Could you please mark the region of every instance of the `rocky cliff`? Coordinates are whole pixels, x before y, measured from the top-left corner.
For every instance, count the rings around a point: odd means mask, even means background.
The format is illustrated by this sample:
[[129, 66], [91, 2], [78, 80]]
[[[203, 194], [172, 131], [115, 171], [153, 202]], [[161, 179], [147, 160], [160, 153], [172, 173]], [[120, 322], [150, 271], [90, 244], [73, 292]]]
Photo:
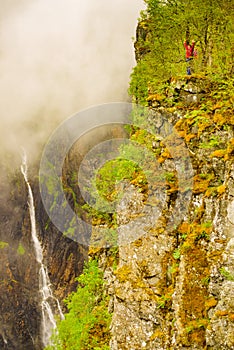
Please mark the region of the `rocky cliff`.
[[[2, 177], [1, 186], [1, 198], [0, 257], [0, 274], [1, 278], [0, 285], [0, 348], [9, 350], [18, 349], [42, 349], [41, 336], [41, 310], [38, 280], [39, 267], [37, 263], [31, 237], [31, 226], [28, 207], [28, 192], [22, 175], [19, 170], [13, 171], [2, 167], [1, 172]], [[64, 311], [62, 300], [76, 287], [75, 277], [81, 273], [86, 255], [86, 249], [69, 239], [64, 237], [52, 224], [46, 214], [41, 201], [37, 181], [37, 172], [34, 168], [31, 172], [30, 180], [34, 196], [37, 229], [43, 248], [44, 262], [47, 267], [54, 294], [61, 303]]]
[[[93, 229], [88, 256], [98, 258], [100, 267], [104, 270], [106, 289], [110, 299], [108, 311], [112, 314], [110, 350], [116, 350], [221, 349], [234, 349], [234, 270], [233, 266], [234, 252], [234, 171], [233, 160], [234, 152], [232, 79], [226, 80], [204, 74], [194, 74], [190, 76], [173, 76], [161, 84], [159, 89], [149, 81], [146, 86], [136, 85], [136, 92], [139, 87], [147, 97], [144, 101], [147, 111], [140, 114], [142, 124], [137, 123], [133, 116], [130, 139], [148, 149], [152, 157], [145, 160], [146, 169], [136, 170], [136, 178], [126, 177], [120, 185], [123, 195], [117, 207], [116, 222], [112, 222], [114, 215], [93, 217]], [[28, 194], [21, 172], [10, 172], [11, 176], [2, 178], [0, 244], [1, 259], [0, 308], [0, 349], [42, 349], [40, 333], [41, 312], [38, 291], [38, 269], [30, 233], [30, 219], [28, 211]], [[61, 302], [76, 286], [75, 277], [81, 273], [87, 251], [85, 247], [62, 235], [53, 225], [46, 213], [41, 201], [36, 177], [32, 175], [30, 179], [35, 200], [37, 228], [54, 293]], [[91, 147], [107, 139], [126, 137], [122, 130], [110, 128], [99, 136], [95, 131], [82, 143], [73, 146], [66, 158], [63, 177], [67, 200], [73, 209], [83, 205], [77, 183], [77, 171], [79, 163]], [[137, 28], [136, 58], [141, 61], [149, 48], [143, 44], [149, 35], [146, 21]], [[105, 237], [99, 237], [98, 226], [104, 227], [112, 227], [118, 247], [105, 247]], [[98, 339], [102, 333], [91, 329], [90, 335]], [[34, 169], [33, 174], [39, 173]]]
[[[152, 191], [148, 190], [148, 206], [144, 202], [144, 196], [131, 184], [119, 207], [118, 220], [120, 226], [119, 235], [125, 237], [124, 243], [119, 248], [119, 263], [116, 270], [106, 269], [111, 309], [113, 313], [111, 349], [192, 349], [234, 349], [234, 312], [234, 272], [233, 268], [234, 240], [233, 202], [234, 174], [233, 160], [234, 150], [233, 125], [233, 97], [228, 94], [222, 83], [214, 85], [208, 78], [194, 76], [174, 79], [168, 82], [164, 97], [150, 91], [148, 101], [151, 112], [147, 122], [152, 125], [159, 135], [163, 135], [168, 122], [174, 126], [181, 138], [173, 143], [174, 152], [167, 147], [165, 139], [151, 145], [152, 152], [156, 150], [156, 160], [160, 164], [166, 180], [166, 197], [164, 206], [160, 207], [161, 215], [157, 217], [153, 208], [158, 205], [153, 198]], [[181, 159], [185, 156], [180, 145], [184, 141], [192, 166], [190, 188], [181, 187], [178, 183], [178, 162], [183, 165]], [[169, 224], [174, 215], [180, 218], [179, 223], [172, 219], [173, 225]], [[159, 180], [152, 190], [156, 192], [160, 185]], [[132, 221], [135, 215], [141, 216], [139, 220]], [[182, 195], [179, 205], [176, 200]], [[142, 205], [147, 208], [142, 212]], [[187, 213], [183, 212], [187, 205]]]
[[[147, 110], [142, 119], [142, 127], [133, 126], [129, 138], [145, 146], [154, 156], [154, 161], [147, 162], [147, 173], [151, 172], [153, 181], [143, 181], [139, 189], [139, 181], [133, 180], [124, 185], [124, 194], [117, 208], [118, 240], [118, 252], [115, 264], [111, 266], [108, 249], [96, 251], [91, 247], [89, 255], [99, 257], [100, 267], [105, 270], [106, 290], [110, 297], [109, 310], [112, 314], [110, 350], [129, 350], [208, 349], [217, 350], [234, 348], [234, 220], [234, 154], [233, 79], [229, 76], [216, 75], [214, 67], [211, 74], [202, 72], [202, 64], [192, 76], [173, 75], [166, 81], [158, 83], [153, 76], [158, 68], [153, 60], [154, 43], [150, 42], [152, 35], [148, 28], [151, 22], [145, 18], [138, 24], [136, 36], [135, 49], [136, 59], [140, 69], [133, 71], [131, 90], [134, 101], [143, 103]], [[143, 76], [144, 71], [152, 72], [147, 77], [147, 82]], [[137, 122], [133, 115], [133, 125]], [[151, 49], [152, 55], [147, 55]]]
[[[234, 280], [233, 259], [234, 249], [233, 236], [234, 224], [233, 183], [234, 179], [233, 156], [234, 152], [233, 121], [233, 99], [228, 83], [216, 81], [204, 75], [175, 77], [166, 82], [163, 92], [148, 89], [147, 110], [142, 128], [132, 126], [129, 137], [148, 148], [153, 156], [147, 163], [146, 173], [151, 173], [151, 181], [146, 181], [138, 174], [138, 178], [121, 184], [124, 194], [117, 208], [117, 219], [118, 249], [98, 248], [90, 245], [89, 256], [98, 257], [100, 266], [104, 271], [106, 290], [110, 297], [109, 310], [112, 315], [110, 348], [114, 350], [131, 349], [232, 349], [234, 345], [233, 331], [234, 325], [234, 299], [233, 292]], [[28, 194], [21, 172], [2, 179], [1, 204], [1, 283], [0, 287], [1, 311], [0, 345], [2, 349], [42, 349], [40, 333], [41, 310], [38, 295], [38, 269], [30, 233], [30, 219], [28, 211]], [[30, 176], [35, 202], [37, 227], [43, 247], [44, 256], [55, 296], [61, 301], [76, 287], [75, 277], [80, 274], [87, 252], [85, 248], [61, 234], [53, 225], [45, 212], [41, 201], [36, 177]], [[65, 185], [75, 186], [71, 178], [83, 156], [78, 157], [74, 146], [65, 162]], [[95, 225], [101, 224], [98, 220], [94, 223], [92, 243], [97, 239]], [[118, 129], [117, 138], [122, 133]], [[73, 189], [79, 199], [80, 194]], [[102, 135], [98, 142], [104, 140]]]

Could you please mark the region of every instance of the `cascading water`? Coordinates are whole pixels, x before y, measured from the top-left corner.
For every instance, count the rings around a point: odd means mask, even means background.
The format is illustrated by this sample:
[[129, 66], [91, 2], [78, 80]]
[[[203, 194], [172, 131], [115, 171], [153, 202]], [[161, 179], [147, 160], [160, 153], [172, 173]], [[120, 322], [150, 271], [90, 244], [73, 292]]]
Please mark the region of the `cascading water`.
[[34, 247], [35, 251], [36, 260], [39, 265], [39, 291], [41, 298], [42, 322], [41, 326], [41, 330], [42, 342], [44, 346], [48, 345], [50, 342], [50, 338], [54, 329], [56, 329], [56, 322], [54, 314], [55, 310], [59, 315], [61, 319], [65, 319], [61, 309], [58, 299], [54, 297], [51, 289], [51, 285], [46, 267], [43, 263], [43, 253], [41, 245], [37, 235], [35, 213], [33, 193], [30, 184], [28, 180], [27, 171], [27, 162], [26, 155], [23, 155], [23, 161], [21, 167], [21, 171], [24, 177], [28, 190], [28, 204], [30, 216], [31, 224], [31, 234]]

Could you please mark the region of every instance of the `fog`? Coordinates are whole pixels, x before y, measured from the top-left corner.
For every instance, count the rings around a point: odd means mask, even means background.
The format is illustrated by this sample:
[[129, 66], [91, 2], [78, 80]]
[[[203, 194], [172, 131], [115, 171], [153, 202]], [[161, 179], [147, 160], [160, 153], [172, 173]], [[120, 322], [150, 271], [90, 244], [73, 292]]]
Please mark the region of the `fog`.
[[144, 6], [143, 0], [49, 0], [1, 0], [0, 31], [0, 84], [1, 150], [5, 153], [18, 154], [20, 147], [24, 147], [32, 155], [46, 141], [50, 134], [59, 123], [79, 111], [97, 104], [118, 101], [126, 101], [128, 97], [127, 92], [130, 73], [135, 64], [133, 42], [138, 17]]

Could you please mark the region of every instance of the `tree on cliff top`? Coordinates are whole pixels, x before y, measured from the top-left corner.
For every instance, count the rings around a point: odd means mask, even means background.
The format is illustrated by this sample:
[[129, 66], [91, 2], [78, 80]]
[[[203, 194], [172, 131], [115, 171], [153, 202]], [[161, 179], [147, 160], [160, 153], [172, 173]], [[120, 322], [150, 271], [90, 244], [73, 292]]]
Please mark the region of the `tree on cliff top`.
[[[196, 72], [202, 72], [223, 75], [227, 75], [233, 72], [234, 67], [233, 62], [234, 36], [233, 31], [233, 20], [234, 12], [231, 0], [144, 0], [147, 5], [146, 10], [142, 12], [139, 26], [144, 26], [144, 35], [138, 38], [138, 47], [143, 48], [144, 55], [142, 56], [134, 70], [133, 75], [137, 76], [141, 81], [142, 89], [145, 89], [145, 83], [154, 77], [156, 81], [161, 81], [169, 78], [174, 75], [184, 74], [185, 70], [183, 42], [185, 38], [196, 41], [196, 47], [199, 53], [198, 59], [194, 62], [196, 66]], [[130, 93], [134, 96], [136, 87], [133, 79], [130, 86]]]

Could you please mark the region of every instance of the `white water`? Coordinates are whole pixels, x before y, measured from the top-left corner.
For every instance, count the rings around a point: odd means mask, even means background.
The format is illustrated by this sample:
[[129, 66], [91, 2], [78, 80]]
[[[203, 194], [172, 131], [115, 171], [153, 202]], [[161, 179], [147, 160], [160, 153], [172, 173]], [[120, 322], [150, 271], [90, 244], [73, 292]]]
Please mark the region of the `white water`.
[[21, 171], [24, 177], [28, 190], [28, 205], [30, 214], [31, 226], [31, 233], [32, 239], [34, 246], [36, 259], [39, 265], [39, 292], [41, 296], [41, 303], [42, 317], [41, 332], [42, 340], [44, 347], [50, 343], [50, 338], [54, 329], [56, 329], [56, 322], [54, 312], [55, 308], [61, 319], [65, 319], [61, 309], [58, 299], [54, 297], [51, 289], [51, 285], [48, 274], [47, 269], [43, 263], [43, 253], [41, 245], [37, 235], [35, 213], [34, 200], [32, 190], [30, 184], [28, 180], [27, 171], [27, 162], [26, 155], [23, 155], [23, 161], [21, 167]]
[[2, 335], [4, 343], [7, 344], [8, 344], [8, 342], [4, 335], [5, 334]]

